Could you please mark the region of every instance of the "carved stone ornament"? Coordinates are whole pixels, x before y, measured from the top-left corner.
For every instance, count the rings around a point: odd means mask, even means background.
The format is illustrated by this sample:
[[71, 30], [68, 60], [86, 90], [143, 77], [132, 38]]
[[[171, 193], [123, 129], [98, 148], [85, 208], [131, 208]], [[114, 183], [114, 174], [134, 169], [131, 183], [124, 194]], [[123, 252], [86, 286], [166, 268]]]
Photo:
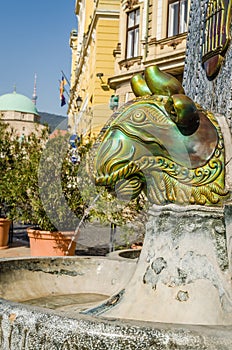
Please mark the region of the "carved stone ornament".
[[119, 62], [120, 69], [125, 68], [128, 70], [133, 66], [136, 64], [141, 65], [142, 61], [142, 56], [138, 56], [136, 57], [135, 57], [128, 59], [123, 60]]
[[225, 178], [224, 147], [222, 132], [213, 114], [196, 104], [186, 95], [180, 82], [172, 76], [162, 71], [156, 66], [150, 66], [145, 69], [144, 74], [135, 74], [131, 80], [131, 86], [136, 98], [128, 102], [113, 114], [108, 128], [101, 141], [97, 154], [95, 164], [95, 179], [96, 185], [104, 186], [121, 198], [132, 199], [137, 197], [143, 191], [151, 203], [162, 205], [169, 203], [208, 205], [221, 205], [228, 197], [224, 182]]
[[218, 74], [220, 69], [230, 41], [230, 37], [231, 9], [231, 0], [209, 0], [207, 4], [205, 15], [203, 32], [202, 55], [202, 64], [207, 76], [208, 80], [213, 80]]
[[130, 10], [131, 9], [136, 5], [138, 4], [138, 0], [127, 0], [125, 7], [125, 8]]

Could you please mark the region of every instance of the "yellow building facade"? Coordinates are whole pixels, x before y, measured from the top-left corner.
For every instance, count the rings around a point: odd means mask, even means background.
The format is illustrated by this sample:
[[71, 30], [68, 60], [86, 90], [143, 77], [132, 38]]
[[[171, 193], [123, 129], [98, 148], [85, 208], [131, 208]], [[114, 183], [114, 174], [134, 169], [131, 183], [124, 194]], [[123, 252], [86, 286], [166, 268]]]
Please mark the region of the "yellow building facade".
[[119, 24], [120, 0], [81, 0], [76, 2], [75, 10], [78, 21], [78, 31], [72, 30], [70, 37], [70, 46], [72, 51], [71, 82], [69, 108], [68, 106], [69, 125], [72, 132], [85, 137], [96, 137], [112, 112], [109, 105], [110, 96], [115, 92], [108, 86], [107, 81], [114, 73], [114, 60], [113, 51], [118, 41], [119, 33]]
[[[172, 74], [182, 81], [184, 67], [189, 4], [189, 0], [88, 0], [81, 0], [76, 2], [76, 12], [78, 19], [78, 32], [70, 35], [70, 44], [72, 51], [71, 94], [69, 108], [69, 115], [70, 125], [79, 133], [85, 135], [98, 133], [113, 112], [109, 107], [111, 95], [116, 96], [120, 106], [134, 97], [130, 85], [130, 80], [134, 73], [142, 72], [148, 66], [156, 64], [163, 70]], [[79, 95], [82, 101], [79, 108], [76, 102]], [[115, 106], [117, 107], [117, 100]]]
[[120, 28], [119, 41], [114, 51], [115, 61], [115, 75], [109, 78], [108, 83], [110, 87], [115, 89], [115, 93], [119, 96], [119, 106], [134, 97], [130, 85], [130, 79], [134, 73], [142, 72], [147, 67], [156, 64], [163, 70], [174, 75], [180, 80], [182, 80], [184, 66], [189, 5], [189, 0], [122, 0], [120, 10]]

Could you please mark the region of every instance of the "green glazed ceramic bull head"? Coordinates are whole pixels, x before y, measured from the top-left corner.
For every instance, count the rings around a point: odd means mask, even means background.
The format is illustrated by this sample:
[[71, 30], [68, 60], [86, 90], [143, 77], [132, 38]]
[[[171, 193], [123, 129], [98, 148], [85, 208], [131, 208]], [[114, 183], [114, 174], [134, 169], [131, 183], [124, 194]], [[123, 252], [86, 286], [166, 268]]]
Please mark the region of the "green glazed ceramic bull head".
[[152, 203], [161, 204], [171, 203], [184, 204], [197, 204], [204, 205], [221, 204], [227, 197], [224, 184], [224, 154], [223, 137], [219, 126], [213, 115], [196, 104], [184, 94], [184, 90], [179, 81], [172, 76], [159, 70], [157, 66], [147, 67], [143, 75], [137, 74], [131, 78], [131, 85], [136, 98], [122, 106], [111, 118], [111, 122], [99, 146], [95, 162], [95, 169], [96, 175], [95, 180], [97, 185], [104, 186], [122, 197], [134, 199], [143, 191]]

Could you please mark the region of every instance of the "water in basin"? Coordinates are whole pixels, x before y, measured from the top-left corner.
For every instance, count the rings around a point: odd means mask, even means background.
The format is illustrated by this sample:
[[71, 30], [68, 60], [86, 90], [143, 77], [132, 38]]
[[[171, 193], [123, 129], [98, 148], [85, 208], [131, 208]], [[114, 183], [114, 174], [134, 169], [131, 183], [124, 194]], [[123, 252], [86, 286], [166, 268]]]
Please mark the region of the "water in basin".
[[32, 299], [24, 300], [22, 303], [35, 306], [61, 311], [65, 311], [79, 312], [84, 310], [92, 306], [97, 303], [101, 302], [109, 297], [108, 295], [99, 294], [95, 293], [75, 293], [77, 294], [50, 295]]

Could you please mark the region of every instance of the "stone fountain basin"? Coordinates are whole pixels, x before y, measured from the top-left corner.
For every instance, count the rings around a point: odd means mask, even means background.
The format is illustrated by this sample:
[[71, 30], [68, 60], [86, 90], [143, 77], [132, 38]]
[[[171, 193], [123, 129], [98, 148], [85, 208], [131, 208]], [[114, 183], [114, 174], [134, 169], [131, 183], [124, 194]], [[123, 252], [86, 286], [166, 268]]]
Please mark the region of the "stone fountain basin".
[[48, 258], [30, 258], [4, 259], [0, 260], [0, 348], [6, 350], [56, 350], [88, 350], [119, 350], [192, 349], [221, 349], [228, 350], [232, 348], [231, 327], [216, 327], [184, 325], [140, 321], [136, 320], [108, 318], [100, 316], [93, 316], [80, 313], [87, 308], [93, 308], [101, 303], [110, 296], [115, 295], [123, 289], [131, 278], [136, 268], [137, 259], [125, 259], [121, 260], [96, 257], [62, 257]]
[[0, 297], [12, 301], [62, 311], [75, 311], [79, 312], [105, 300], [122, 289], [127, 283], [135, 269], [135, 262], [131, 261], [119, 261], [98, 257], [59, 257], [53, 258], [49, 257], [43, 258], [3, 259], [0, 263], [1, 278], [0, 291]]

